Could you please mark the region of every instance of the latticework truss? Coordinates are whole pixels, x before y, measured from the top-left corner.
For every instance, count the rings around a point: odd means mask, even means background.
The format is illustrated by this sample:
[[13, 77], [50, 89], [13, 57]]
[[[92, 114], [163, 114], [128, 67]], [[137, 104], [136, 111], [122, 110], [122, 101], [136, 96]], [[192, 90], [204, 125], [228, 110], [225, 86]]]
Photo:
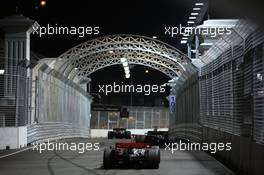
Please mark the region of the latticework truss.
[[78, 77], [86, 77], [98, 70], [106, 67], [114, 65], [121, 64], [120, 58], [125, 57], [128, 61], [129, 64], [134, 65], [133, 64], [146, 66], [160, 71], [170, 77], [174, 77], [178, 76], [185, 79], [195, 72], [196, 68], [192, 64], [190, 59], [185, 55], [181, 52], [175, 48], [167, 44], [157, 40], [150, 38], [142, 36], [132, 35], [113, 35], [111, 36], [102, 37], [92, 40], [88, 41], [77, 46], [69, 50], [60, 56], [59, 57], [56, 63], [56, 69], [71, 79]]

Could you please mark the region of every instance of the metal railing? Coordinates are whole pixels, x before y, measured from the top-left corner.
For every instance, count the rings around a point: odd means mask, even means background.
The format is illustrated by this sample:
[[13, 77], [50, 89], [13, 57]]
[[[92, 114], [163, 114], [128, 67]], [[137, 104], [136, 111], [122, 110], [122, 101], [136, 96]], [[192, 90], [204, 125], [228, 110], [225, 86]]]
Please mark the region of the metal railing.
[[79, 137], [90, 137], [90, 109], [91, 99], [89, 95], [80, 87], [59, 73], [49, 67], [45, 64], [39, 63], [40, 65], [36, 66], [33, 71], [35, 77], [38, 77], [32, 81], [34, 82], [32, 89], [33, 93], [32, 100], [33, 107], [32, 109], [31, 124], [27, 128], [28, 142], [32, 142], [37, 140], [54, 139], [60, 138]]
[[200, 123], [204, 126], [240, 136], [250, 137], [257, 142], [264, 143], [264, 103], [263, 86], [264, 66], [264, 53], [263, 49], [264, 45], [264, 33], [255, 25], [248, 21], [240, 20], [234, 28], [231, 35], [225, 35], [216, 42], [201, 59], [208, 64], [201, 68], [200, 75]]
[[168, 108], [162, 107], [136, 107], [132, 106], [134, 107], [127, 107], [129, 112], [129, 118], [120, 118], [119, 116], [119, 112], [97, 111], [92, 111], [91, 122], [91, 129], [110, 129], [118, 127], [132, 129], [148, 129], [156, 127], [161, 128], [168, 128], [169, 126], [169, 113]]
[[[31, 94], [30, 96], [31, 79], [27, 77], [27, 73], [29, 73], [26, 67], [15, 59], [6, 59], [1, 56], [0, 68], [1, 72], [0, 77], [0, 127], [6, 127], [23, 126], [28, 124], [30, 116], [30, 102]], [[6, 63], [12, 62], [11, 66]]]

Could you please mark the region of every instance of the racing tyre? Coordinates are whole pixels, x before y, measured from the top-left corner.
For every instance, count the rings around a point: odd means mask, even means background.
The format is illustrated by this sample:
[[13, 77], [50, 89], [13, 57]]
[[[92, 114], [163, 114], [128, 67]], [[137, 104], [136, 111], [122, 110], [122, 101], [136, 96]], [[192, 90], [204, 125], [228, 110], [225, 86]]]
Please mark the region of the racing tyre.
[[151, 146], [152, 149], [159, 149], [159, 146]]
[[157, 169], [159, 168], [160, 158], [160, 150], [157, 148], [152, 148], [148, 150], [147, 149], [146, 154], [147, 166], [148, 168]]
[[103, 167], [106, 169], [108, 169], [112, 167], [112, 152], [111, 154], [112, 150], [108, 148], [107, 148], [105, 149], [104, 150], [103, 163]]

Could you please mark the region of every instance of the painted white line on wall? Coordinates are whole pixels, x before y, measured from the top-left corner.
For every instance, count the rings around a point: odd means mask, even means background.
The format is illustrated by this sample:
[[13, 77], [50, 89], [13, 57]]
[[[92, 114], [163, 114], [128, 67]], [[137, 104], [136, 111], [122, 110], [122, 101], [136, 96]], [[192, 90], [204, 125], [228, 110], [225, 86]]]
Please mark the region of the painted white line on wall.
[[14, 152], [6, 155], [0, 156], [0, 159], [14, 155], [28, 150], [34, 148], [32, 147], [28, 147], [30, 148], [25, 148], [25, 149]]

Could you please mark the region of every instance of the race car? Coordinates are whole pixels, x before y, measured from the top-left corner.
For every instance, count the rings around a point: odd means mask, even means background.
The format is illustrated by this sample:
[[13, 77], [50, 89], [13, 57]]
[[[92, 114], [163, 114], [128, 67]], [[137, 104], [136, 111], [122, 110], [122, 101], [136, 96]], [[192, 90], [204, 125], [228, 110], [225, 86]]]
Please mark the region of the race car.
[[158, 146], [150, 147], [148, 144], [140, 142], [133, 142], [129, 141], [131, 142], [118, 142], [113, 146], [104, 149], [103, 164], [104, 169], [109, 169], [114, 167], [123, 166], [137, 168], [146, 168], [157, 169], [159, 168], [160, 160], [160, 151]]
[[113, 131], [109, 131], [108, 134], [108, 139], [111, 139], [116, 138], [121, 139], [125, 138], [126, 139], [131, 139], [131, 132], [126, 130], [125, 128], [114, 128]]
[[154, 146], [164, 147], [165, 145], [165, 143], [169, 143], [169, 136], [168, 131], [148, 131], [146, 139], [149, 144], [150, 142], [150, 145], [156, 145]]
[[168, 132], [166, 131], [148, 131], [146, 135], [134, 135], [136, 143], [137, 142], [144, 142], [152, 146], [154, 146], [165, 147], [165, 143], [169, 143], [169, 141]]

